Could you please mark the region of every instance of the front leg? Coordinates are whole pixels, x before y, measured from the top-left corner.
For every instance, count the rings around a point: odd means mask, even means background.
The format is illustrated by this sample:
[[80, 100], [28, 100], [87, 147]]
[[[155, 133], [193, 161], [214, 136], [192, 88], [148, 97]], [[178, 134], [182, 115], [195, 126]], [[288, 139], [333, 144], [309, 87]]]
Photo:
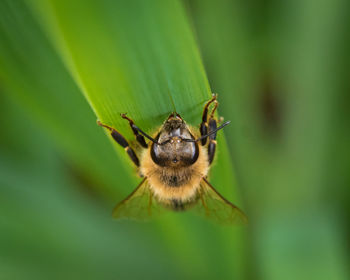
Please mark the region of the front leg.
[[[216, 149], [217, 142], [216, 141], [216, 133], [212, 133], [214, 134], [209, 135], [208, 153], [208, 155], [209, 164], [211, 164], [214, 158]], [[209, 123], [209, 133], [217, 128], [217, 123], [215, 119], [214, 118], [210, 118]]]
[[97, 124], [100, 126], [107, 128], [111, 133], [111, 135], [116, 142], [124, 148], [130, 158], [138, 168], [140, 165], [139, 160], [136, 154], [127, 141], [118, 131], [111, 127], [101, 123], [100, 121], [97, 121]]
[[143, 148], [148, 148], [148, 146], [143, 135], [139, 134], [138, 129], [137, 131], [137, 126], [135, 125], [133, 120], [127, 117], [126, 114], [121, 114], [121, 117], [124, 119], [128, 120], [130, 126], [136, 138], [136, 139]]
[[[208, 113], [209, 107], [211, 103], [215, 103], [215, 106], [213, 110], [212, 111], [211, 115], [213, 115], [217, 107], [217, 100], [216, 102], [217, 95], [215, 94], [213, 94], [212, 98], [208, 101], [204, 107], [202, 117], [202, 122], [200, 125], [200, 133], [202, 137], [208, 133]], [[207, 138], [208, 137], [206, 137], [201, 140], [202, 147], [203, 146], [206, 144]]]
[[[209, 165], [210, 164], [213, 162], [213, 161], [215, 154], [217, 142], [216, 141], [216, 137], [217, 133], [216, 132], [210, 135], [209, 135], [208, 154]], [[212, 131], [217, 129], [217, 122], [215, 118], [214, 119], [214, 114], [218, 106], [218, 103], [215, 99], [215, 105], [211, 112], [209, 119], [208, 126], [208, 133], [210, 133]]]

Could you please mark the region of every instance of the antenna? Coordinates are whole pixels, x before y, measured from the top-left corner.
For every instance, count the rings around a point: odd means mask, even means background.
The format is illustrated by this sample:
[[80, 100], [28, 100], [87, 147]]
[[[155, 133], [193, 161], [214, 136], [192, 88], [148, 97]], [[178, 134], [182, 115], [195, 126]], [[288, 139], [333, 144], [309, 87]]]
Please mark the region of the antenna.
[[205, 135], [201, 136], [200, 138], [194, 139], [182, 139], [183, 141], [188, 142], [197, 142], [215, 133], [219, 130], [223, 128], [231, 122], [232, 121], [226, 121], [226, 122], [222, 124], [222, 125], [211, 131]]

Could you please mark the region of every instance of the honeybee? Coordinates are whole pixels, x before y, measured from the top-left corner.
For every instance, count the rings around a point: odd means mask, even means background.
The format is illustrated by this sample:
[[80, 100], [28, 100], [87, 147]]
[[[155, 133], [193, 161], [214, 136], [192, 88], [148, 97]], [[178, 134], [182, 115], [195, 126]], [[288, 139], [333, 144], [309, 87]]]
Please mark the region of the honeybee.
[[[229, 120], [218, 127], [214, 114], [218, 106], [217, 95], [213, 96], [205, 105], [202, 116], [202, 121], [198, 130], [188, 125], [177, 112], [170, 114], [158, 131], [152, 137], [143, 131], [125, 114], [121, 114], [122, 118], [128, 121], [138, 144], [143, 148], [138, 156], [123, 135], [115, 129], [98, 121], [98, 125], [107, 128], [116, 142], [123, 147], [132, 161], [137, 167], [142, 180], [134, 191], [113, 209], [113, 218], [126, 218], [146, 220], [155, 215], [160, 213], [165, 209], [180, 211], [190, 209], [219, 222], [232, 224], [246, 222], [246, 216], [240, 209], [220, 195], [209, 182], [207, 176], [215, 155], [217, 131], [228, 125]], [[213, 108], [209, 115], [209, 107]], [[147, 144], [145, 137], [149, 140]]]

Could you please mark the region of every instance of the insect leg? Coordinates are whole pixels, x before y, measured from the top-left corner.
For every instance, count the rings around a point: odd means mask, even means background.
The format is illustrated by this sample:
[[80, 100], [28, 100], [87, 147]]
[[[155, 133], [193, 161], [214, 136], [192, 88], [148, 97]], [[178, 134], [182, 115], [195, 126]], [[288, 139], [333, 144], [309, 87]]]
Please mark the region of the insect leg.
[[[216, 146], [217, 142], [216, 141], [216, 137], [217, 133], [210, 134], [209, 137], [208, 152], [209, 164], [211, 164], [214, 158], [215, 154]], [[208, 127], [209, 125], [209, 129], [208, 131], [209, 133], [217, 128], [217, 122], [214, 117], [214, 114], [218, 106], [218, 104], [219, 103], [215, 102], [215, 105], [210, 115], [209, 122]]]
[[130, 147], [128, 142], [127, 141], [118, 131], [111, 127], [103, 124], [99, 121], [97, 121], [97, 124], [100, 126], [107, 128], [111, 133], [111, 135], [115, 141], [123, 147], [132, 161], [133, 161], [136, 166], [139, 167], [140, 165], [139, 160], [133, 149]]
[[[213, 160], [215, 155], [216, 145], [217, 144], [216, 139], [216, 133], [214, 133], [208, 136], [209, 138], [208, 150], [209, 164], [211, 164]], [[209, 132], [217, 128], [217, 123], [215, 119], [210, 119], [209, 122]]]
[[[213, 94], [212, 98], [208, 101], [204, 107], [202, 117], [202, 121], [200, 125], [200, 130], [201, 136], [206, 135], [208, 132], [208, 122], [207, 124], [208, 118], [208, 111], [210, 104], [214, 102], [217, 103], [216, 100], [217, 96], [214, 94]], [[202, 146], [206, 144], [207, 138], [203, 138], [201, 141]], [[215, 109], [217, 107], [216, 105]]]
[[136, 138], [136, 139], [140, 145], [144, 148], [148, 148], [148, 146], [143, 135], [139, 134], [138, 130], [136, 129], [136, 125], [135, 125], [133, 120], [127, 117], [126, 114], [121, 114], [121, 117], [124, 119], [128, 120], [130, 126]]

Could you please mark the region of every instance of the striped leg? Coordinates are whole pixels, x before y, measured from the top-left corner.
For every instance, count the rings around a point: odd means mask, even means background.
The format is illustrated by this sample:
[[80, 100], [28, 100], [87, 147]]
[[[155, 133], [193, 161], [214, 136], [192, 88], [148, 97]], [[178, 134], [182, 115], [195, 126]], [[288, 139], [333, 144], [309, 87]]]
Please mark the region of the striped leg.
[[[216, 149], [216, 143], [217, 145], [216, 138], [216, 133], [213, 133], [213, 134], [209, 136], [208, 153], [209, 164], [211, 164], [214, 158]], [[217, 128], [217, 123], [215, 119], [213, 118], [212, 117], [209, 121], [209, 132]]]
[[127, 117], [126, 114], [121, 114], [121, 117], [124, 119], [128, 120], [130, 126], [136, 138], [136, 139], [143, 148], [148, 148], [148, 146], [143, 135], [139, 134], [138, 130], [136, 128], [138, 127], [134, 124], [133, 120]]
[[[217, 98], [216, 94], [213, 94], [212, 98], [207, 102], [203, 110], [202, 118], [202, 122], [200, 125], [200, 130], [201, 136], [206, 135], [208, 132], [208, 112], [210, 104], [214, 102], [215, 104], [215, 106], [212, 112], [212, 114], [214, 113], [217, 107], [217, 103], [216, 98]], [[204, 137], [201, 141], [202, 146], [204, 146], [205, 145], [207, 141], [207, 136], [205, 139]]]
[[[217, 133], [212, 133], [214, 134], [209, 135], [208, 154], [209, 164], [211, 164], [213, 160], [215, 155], [217, 141], [216, 143], [216, 137]], [[218, 106], [218, 104], [215, 100], [215, 105], [210, 115], [208, 125], [208, 133], [209, 133], [217, 128], [217, 122], [215, 118], [214, 119], [214, 114]]]
[[133, 149], [130, 147], [128, 142], [127, 141], [118, 131], [111, 127], [103, 124], [99, 121], [97, 121], [97, 124], [100, 126], [107, 128], [111, 133], [111, 135], [116, 142], [123, 147], [131, 159], [138, 168], [140, 165], [139, 160]]

